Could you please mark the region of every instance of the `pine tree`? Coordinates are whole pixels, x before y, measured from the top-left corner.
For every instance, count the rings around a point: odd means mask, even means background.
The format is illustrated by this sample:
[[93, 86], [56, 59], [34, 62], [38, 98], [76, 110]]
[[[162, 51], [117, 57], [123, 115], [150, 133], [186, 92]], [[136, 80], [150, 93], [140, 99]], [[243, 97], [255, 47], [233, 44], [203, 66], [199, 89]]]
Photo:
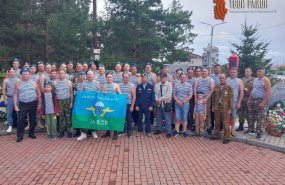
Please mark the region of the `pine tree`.
[[174, 0], [169, 9], [164, 10], [160, 0], [147, 0], [143, 1], [131, 0], [109, 0], [106, 8], [107, 12], [105, 16], [101, 17], [99, 25], [99, 40], [102, 46], [102, 53], [101, 57], [103, 62], [108, 61], [109, 66], [111, 67], [115, 61], [129, 61], [138, 63], [141, 67], [146, 61], [150, 62], [154, 59], [166, 60], [170, 63], [178, 60], [186, 56], [186, 53], [191, 50], [189, 46], [192, 42], [194, 38], [194, 34], [190, 32], [193, 27], [191, 23], [191, 19], [192, 12], [184, 11], [179, 1]]
[[33, 62], [34, 63], [39, 60], [64, 62], [68, 60], [73, 60], [77, 61], [81, 59], [89, 60], [92, 54], [92, 34], [91, 29], [93, 24], [89, 12], [90, 0], [59, 0], [48, 1], [44, 0], [26, 0], [22, 1], [12, 0], [2, 0], [0, 8], [0, 62], [5, 62], [6, 66], [8, 66], [8, 61], [11, 61], [14, 57], [18, 57], [25, 61]]
[[271, 63], [270, 65], [271, 59], [266, 58], [266, 56], [267, 52], [268, 54], [270, 42], [261, 41], [260, 43], [258, 33], [258, 29], [260, 25], [253, 26], [251, 25], [249, 26], [245, 23], [242, 27], [242, 36], [240, 39], [240, 44], [234, 43], [232, 43], [233, 48], [231, 49], [231, 53], [237, 53], [239, 57], [240, 60], [239, 65], [239, 72], [238, 74], [241, 78], [244, 74], [244, 69], [248, 67], [249, 67], [253, 70], [253, 76], [258, 67], [266, 67], [266, 69], [270, 69]]

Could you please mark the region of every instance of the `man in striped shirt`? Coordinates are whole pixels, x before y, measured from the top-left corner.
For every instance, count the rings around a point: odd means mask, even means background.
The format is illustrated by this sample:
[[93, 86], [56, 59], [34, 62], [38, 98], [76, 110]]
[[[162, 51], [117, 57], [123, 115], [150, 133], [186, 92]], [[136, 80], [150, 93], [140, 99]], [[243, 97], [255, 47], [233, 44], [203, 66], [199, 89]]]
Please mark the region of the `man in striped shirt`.
[[13, 104], [14, 89], [15, 85], [19, 80], [16, 76], [14, 67], [8, 70], [8, 78], [4, 79], [2, 89], [2, 93], [4, 101], [5, 106], [6, 104], [7, 121], [8, 127], [7, 131], [8, 133], [12, 132], [13, 120], [14, 102]]
[[231, 86], [233, 88], [234, 94], [234, 105], [232, 113], [230, 115], [230, 132], [232, 136], [235, 136], [235, 128], [236, 114], [237, 110], [241, 107], [241, 103], [243, 98], [244, 93], [243, 86], [243, 82], [238, 78], [237, 77], [237, 69], [234, 67], [232, 67], [230, 71], [230, 76], [231, 77], [227, 78], [227, 84]]
[[38, 102], [39, 104], [38, 108], [41, 109], [41, 92], [38, 86], [34, 81], [30, 80], [30, 78], [29, 69], [25, 68], [23, 68], [20, 73], [21, 75], [21, 81], [19, 81], [15, 84], [14, 95], [14, 105], [15, 109], [18, 113], [18, 118], [19, 116], [17, 127], [17, 142], [21, 142], [23, 140], [24, 130], [24, 124], [27, 114], [29, 114], [30, 127], [29, 128], [29, 138], [34, 139], [37, 137], [34, 134], [34, 132], [36, 124], [36, 118], [37, 106]]
[[255, 123], [256, 121], [256, 127], [257, 139], [260, 139], [262, 134], [262, 128], [264, 125], [265, 118], [266, 114], [267, 102], [270, 97], [271, 91], [271, 83], [269, 79], [265, 76], [265, 68], [263, 67], [259, 67], [261, 68], [258, 68], [256, 73], [258, 77], [254, 79], [253, 84], [253, 88], [250, 94], [248, 102], [248, 107], [249, 105], [248, 111], [249, 117], [248, 115], [248, 120], [249, 128], [247, 132], [253, 132]]
[[63, 138], [64, 136], [64, 132], [67, 131], [67, 136], [68, 138], [72, 138], [72, 131], [71, 126], [72, 128], [71, 121], [71, 110], [73, 106], [73, 89], [71, 81], [66, 79], [65, 74], [66, 76], [65, 70], [60, 68], [59, 73], [59, 79], [54, 82], [55, 92], [57, 96], [58, 100], [59, 110], [59, 123], [58, 121], [59, 126], [59, 130], [60, 134], [59, 134], [58, 138]]
[[113, 82], [117, 84], [121, 83], [122, 81], [122, 73], [121, 71], [122, 67], [120, 62], [117, 62], [114, 68], [113, 78]]
[[[220, 82], [219, 76], [221, 73], [221, 68], [220, 64], [215, 64], [214, 67], [214, 74], [211, 74], [210, 76], [214, 81], [215, 86], [219, 84]], [[214, 127], [214, 125], [215, 119], [214, 112], [215, 111], [211, 111], [211, 129], [215, 128]], [[220, 122], [221, 126], [221, 131], [223, 127], [223, 126], [222, 122], [221, 124]], [[214, 105], [211, 105], [211, 110], [212, 110], [212, 106]]]
[[[195, 97], [193, 96], [190, 101], [190, 105], [188, 117], [188, 128], [192, 130], [193, 131], [195, 131], [195, 126], [193, 117], [195, 102]], [[188, 76], [187, 82], [191, 85], [193, 90], [194, 90], [194, 87], [196, 79], [194, 75], [194, 71], [193, 68], [189, 67], [187, 70], [187, 78]]]
[[39, 77], [43, 75], [44, 73], [44, 71], [45, 67], [43, 62], [42, 61], [38, 61], [37, 64], [37, 69], [38, 67], [37, 72], [37, 73], [39, 76]]
[[132, 137], [131, 136], [132, 124], [132, 113], [134, 110], [134, 106], [136, 99], [136, 95], [135, 86], [129, 81], [130, 77], [129, 73], [128, 72], [124, 72], [122, 76], [123, 78], [123, 82], [119, 84], [122, 94], [126, 94], [127, 96], [127, 100], [126, 117], [126, 121], [127, 129], [126, 127], [127, 133], [128, 138]]
[[179, 133], [180, 124], [184, 125], [183, 126], [183, 131], [182, 135], [185, 139], [187, 136], [187, 132], [186, 134], [187, 126], [187, 120], [189, 108], [189, 102], [192, 97], [193, 93], [193, 91], [192, 86], [188, 83], [187, 82], [187, 77], [185, 73], [181, 73], [179, 77], [180, 78], [180, 82], [175, 83], [173, 90], [173, 98], [175, 101], [175, 112], [176, 120], [175, 127], [175, 131], [173, 132], [173, 136], [176, 137]]
[[101, 86], [101, 92], [105, 91], [104, 90], [104, 88], [102, 88], [107, 82], [106, 80], [105, 67], [103, 64], [99, 64], [98, 68], [99, 74], [100, 75], [98, 75], [96, 80], [100, 83]]

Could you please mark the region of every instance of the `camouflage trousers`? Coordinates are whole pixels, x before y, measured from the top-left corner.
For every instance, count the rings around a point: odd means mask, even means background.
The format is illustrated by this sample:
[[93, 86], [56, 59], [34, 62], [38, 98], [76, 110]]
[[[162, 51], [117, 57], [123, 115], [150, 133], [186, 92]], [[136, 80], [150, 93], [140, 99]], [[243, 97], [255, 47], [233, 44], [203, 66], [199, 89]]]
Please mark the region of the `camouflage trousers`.
[[65, 99], [67, 100], [58, 100], [59, 112], [59, 117], [58, 126], [59, 132], [64, 132], [66, 131], [71, 132], [71, 126], [72, 128], [71, 121], [71, 114], [70, 103], [70, 99]]
[[245, 98], [243, 98], [240, 109], [238, 111], [239, 119], [239, 123], [243, 125], [245, 121], [245, 119], [248, 120], [248, 107], [247, 103], [248, 99], [247, 97]]
[[256, 133], [259, 134], [261, 133], [263, 128], [267, 111], [267, 105], [263, 106], [265, 107], [261, 109], [260, 110], [259, 105], [262, 101], [262, 98], [258, 98], [260, 99], [252, 99], [251, 102], [248, 107], [248, 123], [249, 131], [254, 131], [255, 123], [256, 121]]
[[206, 108], [207, 109], [206, 112], [206, 119], [205, 124], [208, 129], [212, 128], [211, 127], [211, 100], [212, 99], [208, 100]]

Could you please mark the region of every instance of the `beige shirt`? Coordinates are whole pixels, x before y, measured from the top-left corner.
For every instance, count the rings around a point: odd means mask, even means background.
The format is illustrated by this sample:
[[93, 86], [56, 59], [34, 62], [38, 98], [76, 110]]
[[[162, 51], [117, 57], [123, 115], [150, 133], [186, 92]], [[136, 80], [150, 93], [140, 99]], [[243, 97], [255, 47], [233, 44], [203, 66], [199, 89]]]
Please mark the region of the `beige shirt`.
[[[159, 100], [164, 102], [167, 103], [171, 103], [172, 99], [172, 86], [170, 82], [166, 81], [164, 85], [160, 82], [156, 84], [154, 89], [155, 91], [155, 100]], [[162, 84], [162, 95], [161, 97], [161, 92], [160, 87]]]

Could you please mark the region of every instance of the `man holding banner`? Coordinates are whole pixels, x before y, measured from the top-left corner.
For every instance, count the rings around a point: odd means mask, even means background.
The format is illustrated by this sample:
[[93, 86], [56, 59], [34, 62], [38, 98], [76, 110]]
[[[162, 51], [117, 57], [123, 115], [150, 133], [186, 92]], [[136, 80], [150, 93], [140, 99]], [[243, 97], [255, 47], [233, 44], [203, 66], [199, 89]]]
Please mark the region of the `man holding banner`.
[[[119, 85], [113, 82], [113, 75], [111, 73], [107, 73], [106, 75], [106, 79], [107, 83], [103, 86], [103, 92], [107, 94], [122, 94], [120, 89]], [[100, 137], [102, 138], [109, 137], [110, 135], [110, 130], [108, 130], [104, 133], [105, 134]], [[118, 132], [116, 131], [114, 131], [113, 140], [117, 140], [118, 136]]]
[[[81, 83], [81, 85], [80, 89], [77, 89], [78, 91], [97, 92], [95, 91], [100, 92], [100, 83], [95, 80], [94, 79], [94, 75], [93, 71], [89, 70], [87, 73], [87, 80]], [[87, 130], [83, 129], [81, 129], [81, 134], [77, 139], [78, 141], [83, 140], [87, 138], [87, 133], [86, 135]], [[93, 130], [92, 133], [93, 138], [98, 138], [98, 136], [95, 130]]]

